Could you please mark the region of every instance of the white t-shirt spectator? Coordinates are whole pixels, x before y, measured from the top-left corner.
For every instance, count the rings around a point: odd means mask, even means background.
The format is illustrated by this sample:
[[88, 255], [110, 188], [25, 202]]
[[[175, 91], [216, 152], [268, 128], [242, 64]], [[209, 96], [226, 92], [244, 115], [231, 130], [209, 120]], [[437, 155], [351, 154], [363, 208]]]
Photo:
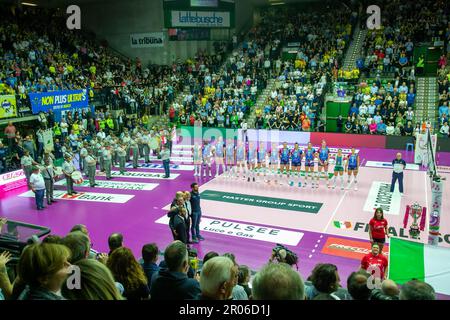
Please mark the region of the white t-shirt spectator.
[[43, 176], [42, 177], [41, 173], [33, 173], [30, 177], [30, 184], [34, 190], [44, 190], [45, 188], [45, 184]]
[[63, 133], [68, 133], [68, 126], [67, 122], [63, 121], [62, 121], [60, 125], [61, 131]]
[[393, 135], [395, 131], [395, 127], [391, 124], [389, 124], [386, 128], [386, 134], [389, 135]]
[[450, 128], [448, 124], [443, 124], [440, 129], [440, 133], [447, 136], [449, 135], [449, 130]]

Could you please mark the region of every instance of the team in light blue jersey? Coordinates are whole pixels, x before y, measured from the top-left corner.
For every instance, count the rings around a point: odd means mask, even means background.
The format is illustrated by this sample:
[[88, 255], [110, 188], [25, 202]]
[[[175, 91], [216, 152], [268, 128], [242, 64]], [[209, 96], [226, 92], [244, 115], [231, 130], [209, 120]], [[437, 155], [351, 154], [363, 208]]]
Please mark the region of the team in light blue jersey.
[[205, 140], [204, 143], [202, 151], [202, 156], [203, 162], [204, 172], [203, 176], [205, 177], [209, 176], [207, 175], [208, 173], [210, 178], [211, 176], [211, 172], [212, 152], [212, 147], [209, 141]]
[[265, 142], [261, 142], [258, 149], [258, 162], [257, 175], [259, 179], [259, 177], [262, 172], [265, 178], [266, 176], [266, 171], [267, 153], [266, 144]]
[[215, 176], [216, 177], [220, 176], [219, 175], [220, 164], [222, 167], [223, 174], [227, 173], [226, 172], [225, 161], [224, 162], [225, 154], [225, 145], [223, 141], [223, 138], [220, 136], [217, 140], [216, 144], [212, 147], [212, 154], [214, 155], [214, 159], [216, 167], [216, 171]]
[[228, 139], [225, 150], [226, 156], [226, 163], [228, 174], [228, 176], [230, 179], [233, 175], [235, 163], [235, 147], [234, 140], [232, 139]]

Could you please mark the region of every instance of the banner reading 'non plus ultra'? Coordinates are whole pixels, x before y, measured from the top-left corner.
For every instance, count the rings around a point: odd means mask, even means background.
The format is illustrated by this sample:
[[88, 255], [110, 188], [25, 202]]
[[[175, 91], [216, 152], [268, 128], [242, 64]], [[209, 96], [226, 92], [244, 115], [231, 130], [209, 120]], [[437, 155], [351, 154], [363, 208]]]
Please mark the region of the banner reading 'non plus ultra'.
[[89, 97], [88, 92], [85, 88], [84, 90], [62, 91], [47, 92], [35, 93], [30, 93], [29, 95], [33, 113], [35, 114], [41, 112], [47, 112], [51, 110], [55, 112], [67, 111], [72, 109], [83, 108], [88, 107], [89, 103]]

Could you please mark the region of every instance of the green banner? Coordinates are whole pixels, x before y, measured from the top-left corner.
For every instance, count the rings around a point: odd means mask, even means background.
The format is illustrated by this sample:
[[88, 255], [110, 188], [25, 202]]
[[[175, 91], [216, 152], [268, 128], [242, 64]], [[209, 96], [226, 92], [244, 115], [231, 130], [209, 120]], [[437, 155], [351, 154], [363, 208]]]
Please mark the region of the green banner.
[[314, 202], [300, 201], [289, 199], [275, 198], [241, 194], [223, 192], [212, 190], [206, 190], [201, 193], [201, 197], [203, 200], [207, 200], [231, 203], [277, 209], [304, 212], [313, 214], [317, 214], [320, 210], [323, 204]]

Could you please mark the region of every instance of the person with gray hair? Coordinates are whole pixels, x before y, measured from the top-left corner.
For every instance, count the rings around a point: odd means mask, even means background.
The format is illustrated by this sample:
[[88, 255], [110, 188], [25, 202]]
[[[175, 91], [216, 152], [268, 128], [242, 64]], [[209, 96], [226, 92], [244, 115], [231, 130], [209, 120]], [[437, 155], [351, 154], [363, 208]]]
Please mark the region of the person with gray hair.
[[432, 286], [425, 282], [415, 279], [404, 284], [401, 288], [399, 298], [401, 300], [436, 300], [435, 291]]
[[282, 263], [268, 263], [257, 273], [253, 281], [252, 286], [253, 298], [256, 300], [304, 300], [305, 294], [305, 290], [304, 283], [298, 272], [294, 271], [288, 264]]
[[69, 248], [72, 254], [69, 260], [70, 263], [75, 263], [82, 259], [86, 259], [89, 257], [90, 249], [90, 241], [87, 235], [80, 231], [76, 231], [68, 234], [62, 240], [62, 244]]
[[235, 279], [238, 274], [237, 268], [234, 262], [230, 258], [223, 256], [218, 256], [208, 260], [203, 266], [200, 278], [201, 295], [196, 299], [201, 300], [229, 300], [232, 295], [232, 292], [236, 282]]

